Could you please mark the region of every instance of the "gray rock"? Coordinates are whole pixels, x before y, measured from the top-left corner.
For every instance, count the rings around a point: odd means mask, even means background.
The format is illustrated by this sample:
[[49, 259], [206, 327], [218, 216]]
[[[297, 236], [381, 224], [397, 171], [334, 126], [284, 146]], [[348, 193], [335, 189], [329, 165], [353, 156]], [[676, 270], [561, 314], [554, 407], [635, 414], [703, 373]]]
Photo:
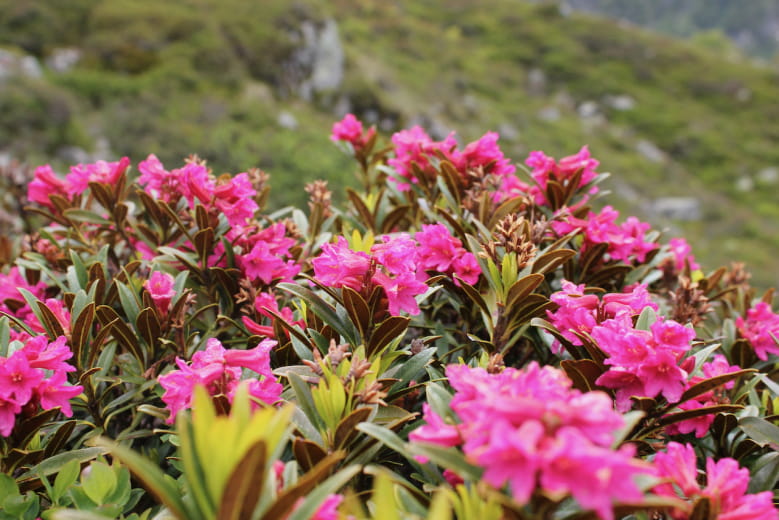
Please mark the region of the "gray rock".
[[497, 131], [502, 140], [514, 141], [520, 138], [520, 131], [514, 126], [507, 122], [503, 122], [497, 126]]
[[676, 220], [691, 221], [699, 221], [702, 217], [702, 212], [700, 203], [695, 197], [663, 197], [655, 200], [652, 204], [651, 208], [652, 212], [659, 216]]
[[647, 140], [643, 139], [637, 142], [636, 147], [636, 151], [638, 152], [649, 161], [657, 163], [663, 163], [666, 159], [665, 153], [653, 143]]
[[67, 47], [69, 48], [57, 48], [52, 51], [45, 61], [47, 67], [58, 73], [65, 73], [71, 70], [80, 60], [82, 56], [81, 50]]
[[545, 93], [547, 83], [547, 79], [545, 73], [541, 69], [535, 68], [529, 71], [527, 75], [527, 84], [528, 92], [535, 95], [540, 95]]
[[40, 78], [42, 75], [42, 70], [38, 61], [35, 57], [28, 55], [22, 55], [4, 49], [0, 49], [0, 80], [19, 76], [33, 78]]
[[585, 119], [593, 117], [599, 114], [599, 108], [597, 103], [593, 101], [584, 101], [578, 106], [577, 111], [580, 117]]
[[766, 184], [776, 184], [779, 180], [779, 168], [775, 167], [770, 167], [761, 170], [757, 173], [756, 177], [759, 182]]
[[337, 90], [343, 80], [345, 56], [340, 40], [337, 23], [332, 19], [328, 19], [320, 27], [310, 21], [302, 22], [301, 31], [303, 38], [303, 45], [296, 54], [294, 60], [298, 65], [310, 70], [310, 74], [300, 85], [298, 89], [299, 94], [306, 100], [311, 100], [314, 93]]
[[604, 103], [611, 108], [615, 110], [622, 111], [626, 111], [634, 109], [636, 102], [631, 96], [622, 94], [624, 95], [608, 96], [604, 97]]
[[748, 176], [744, 176], [737, 179], [735, 183], [735, 188], [739, 191], [746, 192], [754, 190], [754, 180]]
[[547, 106], [542, 109], [537, 113], [537, 117], [543, 121], [551, 122], [558, 121], [561, 116], [560, 110], [555, 106]]
[[298, 122], [294, 115], [287, 111], [283, 111], [278, 114], [277, 121], [278, 125], [283, 128], [289, 130], [296, 130], [298, 126]]

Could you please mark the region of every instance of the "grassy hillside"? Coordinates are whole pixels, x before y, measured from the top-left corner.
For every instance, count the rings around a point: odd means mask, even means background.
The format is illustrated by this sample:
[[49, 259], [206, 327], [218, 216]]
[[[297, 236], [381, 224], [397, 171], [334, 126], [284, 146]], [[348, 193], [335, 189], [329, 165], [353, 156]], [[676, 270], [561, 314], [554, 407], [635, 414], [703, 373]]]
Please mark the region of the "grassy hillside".
[[[779, 75], [775, 69], [722, 58], [708, 50], [585, 15], [562, 16], [556, 5], [523, 3], [515, 0], [390, 2], [345, 0], [322, 2], [182, 0], [162, 4], [149, 0], [80, 0], [76, 2], [0, 0], [0, 46], [13, 52], [31, 54], [44, 61], [62, 47], [77, 47], [82, 56], [75, 68], [60, 74], [44, 66], [42, 78], [8, 78], [0, 91], [0, 143], [28, 162], [57, 160], [66, 144], [92, 148], [100, 136], [107, 138], [114, 155], [128, 154], [136, 162], [152, 151], [172, 165], [191, 152], [207, 158], [216, 171], [241, 171], [256, 165], [271, 172], [275, 201], [278, 205], [303, 201], [302, 183], [323, 176], [337, 186], [347, 183], [353, 167], [327, 139], [331, 122], [346, 108], [378, 124], [385, 135], [416, 122], [440, 133], [455, 129], [464, 142], [496, 129], [506, 153], [520, 163], [533, 148], [558, 156], [572, 154], [584, 143], [602, 163], [601, 170], [614, 172], [609, 187], [618, 193], [608, 202], [690, 237], [699, 258], [708, 266], [747, 259], [759, 285], [779, 284], [776, 187], [769, 168], [779, 166]], [[319, 28], [326, 19], [335, 19], [344, 55], [344, 76], [338, 88], [301, 97], [301, 85], [312, 71], [300, 51], [305, 42], [304, 24]], [[671, 196], [693, 197], [700, 201], [701, 221], [671, 221], [652, 211], [654, 199]]]

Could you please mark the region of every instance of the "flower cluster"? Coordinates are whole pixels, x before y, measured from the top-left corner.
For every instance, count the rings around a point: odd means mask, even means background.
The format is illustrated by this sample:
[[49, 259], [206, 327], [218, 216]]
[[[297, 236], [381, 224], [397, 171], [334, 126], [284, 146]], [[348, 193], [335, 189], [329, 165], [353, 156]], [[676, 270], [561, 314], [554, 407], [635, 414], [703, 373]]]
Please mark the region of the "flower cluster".
[[348, 114], [340, 121], [334, 123], [332, 127], [331, 138], [332, 141], [344, 141], [350, 143], [354, 150], [358, 152], [364, 148], [371, 139], [376, 135], [376, 131], [373, 127], [366, 131], [363, 128], [363, 124], [352, 114]]
[[374, 287], [382, 287], [387, 297], [390, 314], [397, 315], [401, 310], [417, 315], [420, 309], [414, 297], [427, 291], [425, 271], [430, 270], [456, 276], [470, 284], [476, 283], [481, 271], [474, 255], [463, 248], [460, 240], [452, 236], [444, 225], [427, 225], [412, 238], [406, 233], [382, 236], [382, 240], [371, 247], [370, 254], [350, 249], [345, 238], [339, 237], [335, 244], [330, 243], [322, 245], [322, 254], [312, 261], [316, 278], [321, 282], [335, 288], [348, 287], [369, 297]]
[[214, 180], [205, 165], [195, 160], [189, 161], [181, 169], [166, 170], [155, 155], [151, 153], [146, 160], [139, 163], [138, 168], [141, 174], [138, 180], [148, 194], [160, 200], [174, 204], [182, 197], [186, 199], [190, 208], [194, 207], [196, 199], [208, 210], [214, 209], [225, 215], [231, 226], [239, 229], [246, 225], [247, 220], [252, 218], [259, 205], [253, 199], [256, 193], [247, 173], [240, 173], [234, 176], [224, 176]]
[[51, 343], [44, 334], [30, 339], [19, 349], [14, 351], [7, 357], [0, 357], [0, 435], [7, 437], [13, 430], [17, 414], [23, 413], [34, 413], [40, 405], [45, 411], [59, 406], [62, 412], [69, 417], [73, 414], [70, 399], [82, 393], [83, 386], [72, 386], [67, 383], [67, 373], [76, 369], [66, 362], [73, 354], [66, 344], [66, 338], [61, 336]]
[[242, 253], [236, 255], [237, 262], [245, 277], [251, 280], [259, 280], [268, 285], [275, 280], [290, 281], [300, 272], [300, 266], [292, 257], [291, 249], [296, 243], [295, 239], [288, 237], [283, 222], [278, 222], [266, 228], [257, 230], [253, 228], [244, 230], [244, 234], [235, 237], [235, 245], [239, 247]]
[[129, 158], [124, 157], [116, 162], [109, 162], [101, 160], [88, 164], [81, 164], [71, 167], [70, 172], [64, 179], [59, 178], [49, 165], [39, 166], [34, 173], [34, 178], [28, 186], [28, 200], [50, 208], [54, 208], [49, 195], [56, 195], [68, 199], [87, 190], [89, 183], [94, 182], [107, 185], [115, 185], [126, 172], [130, 165]]
[[773, 505], [773, 493], [769, 491], [753, 494], [746, 494], [749, 483], [749, 471], [745, 468], [740, 468], [736, 459], [724, 458], [716, 461], [709, 457], [706, 461], [707, 486], [703, 487], [699, 484], [695, 451], [692, 446], [670, 442], [667, 447], [667, 451], [656, 454], [654, 462], [658, 476], [666, 481], [655, 487], [654, 492], [660, 495], [683, 498], [691, 501], [685, 509], [673, 509], [672, 515], [675, 520], [687, 520], [697, 499], [708, 499], [710, 507], [710, 517], [725, 520], [779, 520], [779, 514]]
[[27, 320], [32, 314], [32, 311], [25, 301], [19, 289], [25, 289], [39, 299], [43, 299], [46, 291], [46, 284], [40, 281], [34, 284], [29, 283], [25, 276], [14, 265], [7, 274], [0, 273], [0, 312], [14, 316], [23, 321]]
[[179, 370], [173, 370], [159, 377], [158, 381], [165, 391], [162, 398], [170, 410], [169, 424], [175, 422], [175, 417], [180, 411], [191, 407], [195, 387], [199, 385], [204, 386], [212, 396], [224, 395], [231, 403], [237, 387], [243, 376], [243, 369], [247, 369], [259, 375], [259, 379], [254, 376], [248, 381], [249, 394], [254, 398], [265, 403], [272, 404], [279, 400], [283, 387], [276, 379], [272, 372], [270, 364], [270, 352], [277, 342], [269, 339], [264, 340], [255, 348], [247, 350], [227, 349], [214, 337], [207, 341], [207, 349], [195, 353], [190, 364], [177, 357], [175, 362]]
[[[440, 224], [422, 225], [422, 230], [416, 233], [415, 237], [419, 244], [418, 248], [419, 266], [426, 271], [435, 271], [451, 276], [455, 275], [467, 283], [472, 285], [476, 283], [481, 273], [481, 269], [474, 255], [463, 248], [460, 240], [452, 235], [444, 225]], [[455, 283], [459, 284], [456, 278]]]
[[635, 261], [642, 263], [647, 259], [647, 255], [659, 247], [657, 243], [645, 240], [645, 236], [650, 227], [648, 223], [642, 222], [635, 217], [630, 217], [620, 225], [616, 223], [619, 213], [610, 206], [606, 206], [599, 213], [589, 212], [587, 218], [582, 219], [569, 215], [561, 216], [561, 220], [554, 220], [551, 225], [554, 231], [561, 236], [577, 231], [583, 234], [582, 252], [586, 251], [596, 244], [608, 244], [607, 253], [612, 260], [625, 262], [629, 264]]
[[458, 144], [453, 131], [442, 141], [434, 141], [419, 125], [407, 130], [403, 130], [394, 134], [391, 139], [394, 145], [395, 157], [388, 160], [388, 164], [393, 167], [398, 177], [392, 177], [401, 191], [409, 190], [410, 184], [418, 184], [417, 170], [429, 178], [434, 178], [436, 174], [436, 161], [443, 158], [451, 163], [463, 176], [470, 170], [483, 169], [483, 173], [492, 174], [501, 178], [513, 174], [516, 169], [504, 155], [497, 144], [498, 134], [494, 132], [488, 132], [478, 140], [470, 143], [462, 150], [457, 149]]
[[[730, 402], [724, 390], [731, 390], [735, 386], [735, 381], [730, 381], [725, 384], [697, 396], [680, 404], [679, 409], [684, 410], [691, 410], [719, 404], [726, 404]], [[696, 437], [700, 438], [706, 435], [715, 418], [713, 414], [707, 414], [671, 424], [666, 427], [666, 432], [670, 435], [694, 433]], [[711, 361], [704, 363], [701, 367], [702, 376], [692, 376], [687, 383], [688, 388], [704, 380], [738, 371], [742, 368], [738, 366], [731, 366], [723, 355], [714, 355]]]
[[584, 285], [577, 286], [567, 281], [563, 283], [563, 290], [550, 296], [559, 306], [555, 312], [548, 311], [548, 317], [564, 337], [576, 345], [582, 345], [581, 335], [588, 334], [608, 357], [604, 362], [610, 369], [599, 377], [596, 383], [604, 387], [616, 390], [616, 402], [618, 410], [627, 411], [631, 405], [630, 396], [655, 397], [661, 394], [670, 402], [677, 402], [687, 386], [687, 372], [680, 366], [683, 356], [690, 350], [695, 331], [674, 321], [660, 318], [646, 330], [636, 329], [632, 318], [647, 307], [657, 311], [657, 306], [651, 302], [645, 286], [639, 285], [626, 294], [611, 293], [604, 295], [601, 301], [594, 295], [584, 295]]
[[[583, 146], [577, 154], [563, 158], [558, 162], [541, 151], [532, 151], [524, 163], [531, 169], [531, 174], [535, 184], [529, 185], [521, 181], [515, 176], [504, 177], [500, 192], [513, 196], [528, 194], [537, 205], [549, 205], [545, 195], [549, 182], [554, 181], [562, 185], [568, 184], [577, 173], [581, 172], [577, 188], [583, 188], [593, 181], [597, 176], [596, 169], [600, 162], [591, 157], [587, 146]], [[593, 186], [588, 193], [592, 195], [598, 192], [597, 186]], [[583, 201], [587, 200], [586, 195]]]
[[635, 449], [626, 445], [617, 450], [610, 449], [615, 433], [623, 424], [622, 416], [613, 410], [611, 399], [603, 392], [582, 393], [571, 388], [571, 382], [561, 371], [551, 367], [541, 367], [534, 362], [521, 370], [508, 368], [497, 374], [491, 374], [481, 368], [471, 368], [465, 365], [450, 365], [445, 372], [456, 392], [450, 405], [460, 423], [448, 424], [425, 403], [424, 418], [427, 423], [410, 434], [410, 440], [448, 446], [461, 446], [468, 460], [484, 468], [483, 480], [498, 489], [508, 484], [514, 499], [525, 504], [537, 488], [558, 497], [572, 495], [584, 508], [594, 510], [604, 520], [613, 520], [612, 501], [640, 500], [642, 495], [634, 481], [634, 476], [649, 472], [649, 468], [633, 457]]
[[767, 360], [769, 354], [779, 355], [779, 314], [774, 313], [768, 303], [764, 302], [759, 302], [752, 308], [747, 311], [747, 317], [745, 321], [740, 315], [736, 321], [737, 328], [744, 338], [750, 342], [758, 358], [762, 360]]

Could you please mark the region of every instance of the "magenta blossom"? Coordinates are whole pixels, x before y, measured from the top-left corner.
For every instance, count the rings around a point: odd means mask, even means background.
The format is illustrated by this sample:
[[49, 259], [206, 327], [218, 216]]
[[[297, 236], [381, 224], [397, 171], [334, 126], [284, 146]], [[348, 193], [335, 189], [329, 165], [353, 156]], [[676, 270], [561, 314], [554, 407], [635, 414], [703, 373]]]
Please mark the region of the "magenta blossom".
[[654, 488], [654, 492], [660, 495], [689, 500], [687, 508], [673, 510], [672, 515], [675, 520], [687, 520], [693, 508], [693, 503], [700, 498], [708, 498], [713, 516], [723, 520], [779, 520], [779, 514], [773, 505], [773, 493], [769, 491], [748, 495], [749, 471], [745, 468], [740, 468], [736, 460], [729, 458], [723, 458], [717, 461], [711, 458], [706, 459], [706, 469], [707, 485], [699, 484], [696, 454], [691, 446], [670, 442], [667, 447], [667, 451], [658, 453], [654, 460], [656, 476], [666, 481]]
[[736, 321], [737, 327], [742, 336], [749, 341], [759, 359], [766, 361], [769, 354], [779, 355], [779, 345], [776, 338], [779, 338], [779, 314], [774, 313], [768, 303], [760, 302], [747, 311], [747, 317], [745, 321], [740, 315]]
[[156, 271], [151, 274], [148, 280], [145, 281], [143, 285], [148, 292], [155, 304], [160, 314], [163, 316], [167, 315], [170, 305], [171, 300], [177, 294], [174, 287], [175, 279], [171, 275], [160, 271]]
[[65, 178], [66, 188], [71, 196], [81, 193], [87, 190], [91, 182], [112, 186], [116, 185], [120, 177], [125, 174], [130, 166], [129, 158], [124, 157], [117, 162], [109, 162], [101, 160], [94, 163], [86, 164], [80, 164], [71, 167], [70, 172]]
[[58, 407], [69, 418], [72, 414], [70, 399], [82, 393], [83, 386], [70, 386], [67, 382], [67, 373], [77, 369], [64, 361], [74, 355], [66, 345], [66, 338], [61, 336], [52, 342], [48, 342], [47, 337], [40, 335], [28, 339], [21, 349], [16, 350], [9, 357], [0, 357], [0, 435], [9, 436], [13, 430], [17, 416], [24, 408], [36, 410], [39, 406], [45, 410]]
[[47, 164], [36, 168], [34, 172], [34, 179], [28, 184], [28, 199], [31, 201], [53, 209], [53, 205], [49, 195], [58, 195], [67, 198], [70, 191], [68, 182], [56, 176], [51, 167]]
[[269, 339], [263, 340], [257, 347], [247, 350], [225, 349], [217, 339], [209, 338], [206, 349], [195, 353], [190, 364], [180, 358], [176, 358], [177, 370], [173, 370], [159, 377], [158, 381], [165, 391], [162, 398], [170, 410], [168, 422], [172, 424], [180, 411], [191, 407], [195, 387], [202, 384], [212, 396], [224, 395], [231, 403], [238, 384], [244, 377], [243, 368], [256, 374], [249, 377], [249, 394], [254, 398], [268, 404], [274, 404], [280, 397], [283, 387], [274, 376], [270, 364], [270, 352], [277, 342]]
[[427, 406], [423, 408], [425, 424], [409, 435], [410, 441], [428, 443], [449, 447], [460, 446], [468, 460], [484, 469], [483, 480], [497, 489], [507, 486], [515, 500], [520, 503], [526, 503], [537, 488], [554, 494], [573, 496], [584, 508], [594, 510], [603, 520], [613, 520], [613, 502], [640, 500], [642, 495], [633, 478], [650, 471], [649, 467], [633, 457], [633, 448], [626, 447], [616, 451], [611, 448], [616, 431], [623, 425], [623, 417], [613, 410], [611, 399], [603, 392], [582, 393], [571, 387], [571, 382], [562, 371], [548, 366], [542, 368], [534, 362], [521, 370], [508, 368], [497, 374], [492, 374], [481, 368], [472, 368], [465, 365], [449, 365], [445, 371], [455, 393], [449, 405], [457, 420], [449, 423]]
[[366, 131], [364, 131], [362, 122], [357, 119], [354, 115], [350, 113], [345, 116], [342, 120], [333, 124], [330, 139], [335, 142], [342, 141], [350, 143], [355, 152], [363, 149], [376, 133], [376, 131], [373, 127]]

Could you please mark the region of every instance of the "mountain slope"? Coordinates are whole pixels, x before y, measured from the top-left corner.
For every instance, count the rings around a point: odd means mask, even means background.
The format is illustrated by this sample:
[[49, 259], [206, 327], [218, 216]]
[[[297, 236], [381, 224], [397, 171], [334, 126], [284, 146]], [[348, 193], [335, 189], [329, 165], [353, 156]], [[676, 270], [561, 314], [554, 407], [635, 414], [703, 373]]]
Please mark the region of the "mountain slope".
[[353, 166], [327, 139], [331, 122], [348, 109], [378, 126], [384, 135], [417, 122], [439, 137], [455, 129], [463, 141], [473, 140], [489, 129], [501, 132], [504, 152], [519, 163], [535, 148], [556, 156], [571, 155], [586, 143], [602, 163], [601, 170], [614, 172], [608, 187], [618, 193], [607, 201], [675, 233], [689, 234], [698, 257], [709, 267], [746, 258], [762, 285], [779, 283], [775, 260], [779, 247], [775, 224], [779, 211], [773, 196], [778, 181], [779, 77], [774, 69], [726, 59], [701, 48], [586, 15], [564, 15], [556, 5], [524, 3], [510, 0], [390, 2], [345, 0], [318, 2], [183, 0], [163, 6], [150, 0], [82, 0], [68, 11], [52, 0], [28, 3], [0, 0], [0, 44], [19, 57], [29, 53], [45, 63], [68, 46], [79, 51], [78, 64], [62, 73], [47, 65], [37, 77], [12, 76], [0, 91], [0, 136], [10, 152], [31, 162], [72, 160], [75, 145], [89, 150], [107, 142], [113, 155], [130, 155], [135, 162], [152, 152], [174, 167], [190, 152], [206, 157], [217, 172], [260, 166], [273, 174], [274, 199], [279, 205], [304, 201], [303, 183], [324, 176], [337, 188], [348, 182]]

